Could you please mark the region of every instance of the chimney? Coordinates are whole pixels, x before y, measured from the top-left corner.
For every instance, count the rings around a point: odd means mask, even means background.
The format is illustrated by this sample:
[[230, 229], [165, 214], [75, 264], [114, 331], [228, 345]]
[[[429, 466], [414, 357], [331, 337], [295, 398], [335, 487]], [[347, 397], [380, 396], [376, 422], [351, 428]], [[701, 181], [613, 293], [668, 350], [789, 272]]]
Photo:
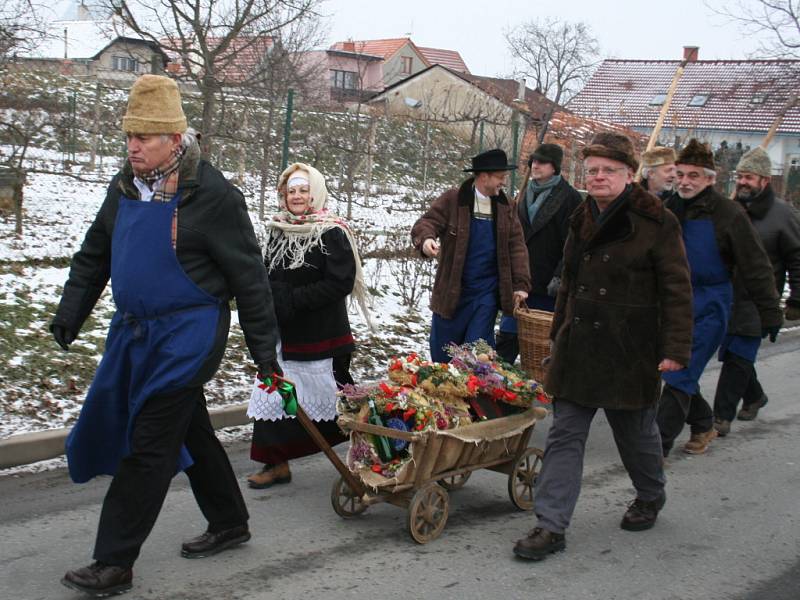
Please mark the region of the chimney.
[[349, 52], [355, 52], [355, 44], [353, 40], [349, 40], [344, 42], [343, 43], [343, 50]]
[[698, 46], [683, 46], [683, 60], [687, 62], [695, 62], [698, 60], [699, 48]]

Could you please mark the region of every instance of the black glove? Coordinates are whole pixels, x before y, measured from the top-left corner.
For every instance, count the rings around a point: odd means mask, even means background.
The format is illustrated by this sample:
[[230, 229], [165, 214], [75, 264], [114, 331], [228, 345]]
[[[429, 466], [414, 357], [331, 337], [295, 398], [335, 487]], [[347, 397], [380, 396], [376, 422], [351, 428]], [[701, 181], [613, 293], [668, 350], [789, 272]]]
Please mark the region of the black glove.
[[762, 336], [761, 334], [762, 340], [768, 336], [771, 343], [775, 343], [777, 339], [780, 330], [780, 326], [775, 326], [762, 328]]
[[264, 363], [258, 364], [258, 373], [259, 377], [269, 377], [273, 375], [273, 374], [282, 377], [283, 376], [283, 372], [276, 358]]
[[75, 334], [62, 325], [53, 324], [51, 327], [52, 334], [59, 346], [65, 351], [69, 351], [69, 346], [75, 339]]

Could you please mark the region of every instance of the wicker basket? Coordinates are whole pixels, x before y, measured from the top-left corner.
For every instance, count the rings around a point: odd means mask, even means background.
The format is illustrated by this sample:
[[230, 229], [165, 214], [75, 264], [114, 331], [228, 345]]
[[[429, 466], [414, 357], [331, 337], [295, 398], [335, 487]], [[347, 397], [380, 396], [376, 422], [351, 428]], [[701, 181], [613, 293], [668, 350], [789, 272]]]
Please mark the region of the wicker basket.
[[550, 354], [550, 335], [553, 313], [546, 311], [518, 307], [514, 313], [518, 326], [518, 336], [521, 367], [538, 382], [544, 382], [546, 368], [541, 364]]

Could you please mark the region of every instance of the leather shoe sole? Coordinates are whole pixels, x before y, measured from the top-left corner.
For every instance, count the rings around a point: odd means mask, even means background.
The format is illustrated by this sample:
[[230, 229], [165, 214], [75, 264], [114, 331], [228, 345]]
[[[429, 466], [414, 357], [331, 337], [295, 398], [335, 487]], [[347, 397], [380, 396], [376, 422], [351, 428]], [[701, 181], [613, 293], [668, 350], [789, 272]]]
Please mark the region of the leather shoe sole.
[[277, 477], [266, 483], [258, 483], [248, 478], [248, 486], [252, 489], [266, 489], [274, 485], [279, 484], [287, 484], [291, 482], [291, 475], [284, 477]]
[[126, 593], [128, 591], [132, 588], [132, 583], [125, 583], [99, 590], [83, 586], [64, 577], [63, 577], [60, 582], [66, 587], [85, 594], [95, 598], [103, 598]]
[[225, 550], [244, 543], [251, 539], [251, 535], [249, 531], [237, 537], [229, 539], [214, 546], [200, 551], [192, 552], [185, 549], [181, 549], [181, 556], [185, 558], [204, 558], [215, 555]]

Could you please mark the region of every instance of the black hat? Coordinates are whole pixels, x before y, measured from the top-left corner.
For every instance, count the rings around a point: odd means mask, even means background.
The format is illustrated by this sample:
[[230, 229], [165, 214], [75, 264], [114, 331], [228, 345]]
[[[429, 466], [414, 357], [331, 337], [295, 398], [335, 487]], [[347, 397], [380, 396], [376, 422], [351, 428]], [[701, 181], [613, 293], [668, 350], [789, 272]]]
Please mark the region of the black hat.
[[556, 174], [560, 174], [563, 155], [563, 151], [560, 145], [547, 143], [539, 145], [530, 156], [528, 162], [529, 168], [534, 160], [541, 163], [550, 163], [554, 168]]
[[493, 149], [480, 154], [471, 158], [472, 168], [462, 170], [465, 172], [488, 172], [512, 170], [518, 167], [515, 165], [508, 164], [506, 153], [501, 149]]

